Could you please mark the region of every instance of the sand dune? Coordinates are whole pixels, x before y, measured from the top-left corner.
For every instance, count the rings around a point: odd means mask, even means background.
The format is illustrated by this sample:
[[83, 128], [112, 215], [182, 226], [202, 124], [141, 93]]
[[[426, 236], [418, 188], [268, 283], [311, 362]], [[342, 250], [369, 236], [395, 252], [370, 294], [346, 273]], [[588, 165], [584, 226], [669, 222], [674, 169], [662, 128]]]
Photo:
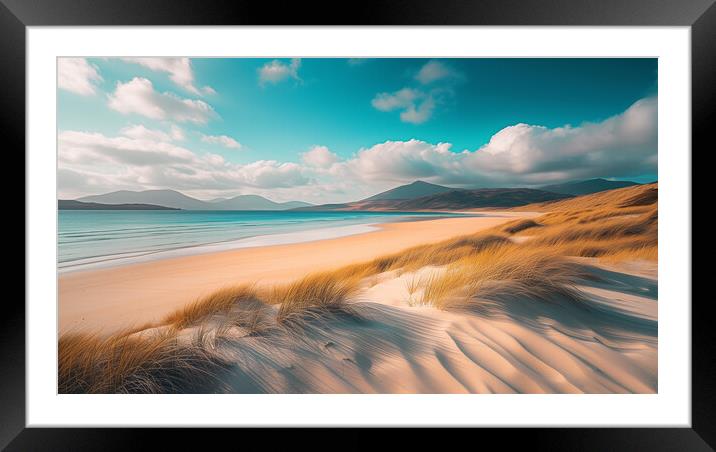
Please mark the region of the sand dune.
[[347, 237], [287, 245], [269, 246], [174, 258], [119, 267], [63, 274], [58, 277], [59, 301], [59, 331], [96, 330], [107, 332], [159, 320], [165, 315], [182, 306], [225, 286], [247, 282], [272, 283], [287, 281], [301, 276], [309, 271], [319, 271], [371, 259], [382, 254], [396, 252], [419, 244], [436, 242], [453, 237], [486, 229], [513, 219], [535, 215], [529, 212], [482, 212], [482, 217], [449, 218], [433, 220], [382, 224], [378, 231]]
[[[657, 185], [651, 184], [557, 202], [544, 215], [514, 213], [515, 217], [462, 218], [387, 225], [383, 231], [308, 244], [262, 248], [139, 265], [60, 280], [61, 293], [84, 297], [82, 316], [92, 314], [100, 324], [126, 325], [129, 316], [154, 322], [142, 328], [111, 335], [71, 334], [60, 337], [59, 392], [228, 392], [251, 393], [653, 393], [658, 391]], [[141, 298], [126, 292], [115, 294], [114, 304], [102, 299], [102, 291], [136, 282]], [[195, 303], [189, 303], [197, 279], [210, 294]], [[264, 270], [274, 278], [269, 284], [236, 284], [255, 281]], [[171, 294], [152, 304], [158, 285]], [[216, 292], [218, 282], [234, 284]]]
[[[222, 376], [216, 391], [269, 393], [652, 393], [657, 391], [656, 264], [642, 263], [639, 275], [598, 266], [590, 266], [590, 272], [604, 279], [579, 287], [588, 294], [586, 303], [577, 304], [573, 302], [543, 303], [517, 299], [502, 303], [484, 303], [480, 312], [444, 311], [428, 307], [410, 307], [406, 286], [414, 275], [409, 273], [398, 276], [393, 272], [379, 275], [353, 298], [356, 315], [344, 315], [308, 323], [298, 336], [285, 333], [254, 337], [224, 338], [214, 344], [216, 352], [232, 365]], [[196, 332], [189, 330], [184, 333], [190, 337]]]

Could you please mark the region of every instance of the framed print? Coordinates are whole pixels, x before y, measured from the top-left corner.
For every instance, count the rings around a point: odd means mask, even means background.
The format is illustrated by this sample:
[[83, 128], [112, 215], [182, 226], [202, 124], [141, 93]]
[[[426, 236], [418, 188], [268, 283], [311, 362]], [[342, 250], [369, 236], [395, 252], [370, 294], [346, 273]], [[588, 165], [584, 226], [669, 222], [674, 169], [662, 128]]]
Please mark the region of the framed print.
[[[316, 19], [304, 7], [266, 8], [247, 2], [219, 6], [145, 1], [139, 9], [110, 2], [3, 2], [4, 127], [26, 153], [25, 305], [8, 302], [2, 343], [4, 369], [2, 439], [9, 450], [127, 448], [149, 436], [171, 437], [186, 447], [197, 440], [191, 434], [145, 427], [530, 427], [530, 446], [566, 449], [630, 448], [708, 450], [713, 447], [713, 335], [703, 303], [692, 303], [692, 148], [705, 142], [713, 100], [715, 9], [711, 1], [541, 4], [524, 2], [377, 4], [354, 15]], [[337, 432], [357, 445], [370, 441], [365, 431]], [[221, 441], [234, 434], [223, 428], [209, 436]], [[276, 440], [288, 446], [304, 433]], [[485, 428], [485, 434], [504, 438], [504, 432]]]

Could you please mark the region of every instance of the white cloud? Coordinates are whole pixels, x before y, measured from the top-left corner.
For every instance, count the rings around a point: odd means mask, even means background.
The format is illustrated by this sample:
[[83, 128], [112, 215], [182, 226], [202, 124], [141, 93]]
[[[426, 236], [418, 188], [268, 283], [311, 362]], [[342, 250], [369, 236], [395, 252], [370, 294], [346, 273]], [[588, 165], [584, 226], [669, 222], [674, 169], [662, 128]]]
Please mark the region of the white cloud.
[[404, 88], [400, 90], [392, 93], [378, 93], [371, 102], [373, 107], [381, 111], [389, 111], [400, 110], [400, 119], [404, 122], [419, 124], [426, 122], [432, 115], [436, 104], [436, 100], [432, 92], [427, 94], [419, 90], [408, 88]]
[[435, 100], [432, 95], [428, 95], [419, 105], [411, 105], [406, 109], [400, 113], [400, 119], [404, 122], [415, 124], [420, 124], [425, 122], [432, 117], [435, 106]]
[[171, 125], [170, 131], [166, 132], [158, 129], [150, 129], [140, 124], [136, 124], [125, 127], [120, 130], [120, 134], [127, 137], [142, 140], [165, 141], [182, 141], [185, 137], [183, 130], [175, 125]]
[[504, 180], [538, 184], [544, 180], [553, 181], [601, 176], [626, 177], [656, 171], [657, 143], [657, 98], [647, 98], [635, 102], [624, 112], [600, 122], [583, 124], [576, 127], [568, 126], [553, 128], [523, 124], [506, 127], [493, 136], [489, 142], [465, 161], [466, 165]]
[[386, 93], [386, 92], [377, 94], [372, 101], [372, 105], [377, 109], [381, 111], [391, 111], [397, 109], [405, 109], [414, 104], [416, 100], [424, 96], [424, 94], [420, 91], [409, 88], [404, 88], [393, 93]]
[[414, 78], [420, 82], [420, 83], [426, 85], [442, 79], [453, 78], [458, 77], [458, 74], [441, 62], [435, 60], [431, 60], [424, 65], [417, 73]]
[[534, 186], [570, 180], [597, 177], [632, 177], [657, 172], [657, 98], [646, 98], [635, 103], [622, 113], [598, 122], [552, 128], [537, 125], [517, 124], [503, 128], [479, 149], [456, 152], [450, 143], [430, 143], [418, 140], [384, 142], [359, 151], [349, 159], [341, 160], [325, 146], [317, 146], [300, 155], [300, 163], [261, 160], [247, 164], [234, 164], [215, 154], [201, 155], [168, 141], [161, 141], [165, 137], [136, 129], [122, 131], [133, 136], [109, 137], [95, 133], [69, 131], [60, 133], [58, 178], [61, 196], [69, 193], [81, 195], [120, 189], [170, 188], [211, 197], [250, 193], [260, 194], [276, 200], [302, 200], [319, 203], [352, 201], [398, 185], [420, 179], [452, 186], [472, 187], [507, 186]]
[[423, 124], [431, 118], [437, 106], [443, 104], [455, 94], [448, 80], [456, 81], [463, 76], [437, 60], [431, 60], [421, 67], [415, 76], [416, 80], [424, 85], [429, 85], [442, 79], [443, 83], [431, 86], [424, 91], [415, 88], [405, 87], [392, 93], [386, 92], [379, 93], [372, 99], [372, 106], [381, 111], [390, 111], [399, 110], [401, 121], [414, 124]]
[[145, 78], [136, 77], [127, 83], [117, 82], [114, 93], [108, 95], [108, 103], [109, 107], [123, 114], [138, 114], [149, 118], [163, 120], [167, 119], [181, 122], [206, 123], [215, 113], [211, 106], [201, 100], [183, 99], [171, 93], [160, 93], [154, 90], [152, 82]]
[[277, 84], [290, 78], [300, 81], [298, 70], [301, 64], [301, 60], [297, 58], [293, 58], [288, 65], [280, 60], [274, 60], [265, 64], [258, 70], [259, 76], [259, 84], [263, 86], [267, 83]]
[[67, 163], [79, 163], [83, 165], [101, 163], [112, 163], [142, 166], [147, 165], [181, 163], [191, 163], [195, 155], [187, 149], [175, 145], [163, 140], [156, 140], [157, 131], [151, 131], [140, 126], [124, 131], [135, 135], [135, 137], [126, 136], [114, 137], [107, 137], [99, 133], [93, 133], [73, 131], [65, 131], [60, 133], [58, 138], [59, 148], [59, 161]]
[[271, 160], [262, 160], [238, 167], [234, 174], [245, 183], [257, 187], [292, 187], [306, 184], [308, 180], [303, 174], [301, 166], [295, 163], [283, 163]]
[[234, 149], [239, 149], [243, 146], [233, 138], [226, 135], [211, 136], [209, 135], [202, 135], [201, 140], [203, 142], [213, 144], [218, 144], [227, 148]]
[[185, 57], [181, 58], [159, 57], [140, 57], [138, 58], [123, 58], [124, 61], [139, 64], [154, 71], [168, 73], [172, 82], [193, 94], [199, 95], [203, 92], [207, 94], [216, 94], [212, 87], [206, 86], [199, 90], [194, 83], [194, 75], [191, 60]]
[[96, 93], [96, 83], [102, 80], [102, 79], [96, 66], [90, 63], [84, 58], [58, 58], [58, 87], [65, 90], [84, 96], [92, 95]]
[[176, 141], [182, 141], [186, 139], [183, 129], [173, 124], [172, 124], [170, 129], [170, 133], [169, 133], [172, 139]]
[[487, 144], [475, 151], [451, 152], [451, 144], [441, 143], [436, 145], [416, 140], [383, 143], [359, 152], [356, 157], [346, 163], [346, 170], [355, 177], [370, 181], [408, 182], [420, 178], [440, 183], [474, 186], [517, 185], [538, 185], [567, 180], [596, 177], [628, 177], [657, 171], [657, 98], [647, 98], [636, 102], [624, 112], [600, 122], [554, 128], [523, 124], [506, 127], [495, 134]]
[[301, 155], [301, 159], [307, 166], [318, 168], [329, 168], [339, 160], [338, 156], [330, 151], [326, 146], [314, 146], [308, 151], [302, 154]]
[[128, 189], [170, 188], [183, 191], [208, 190], [236, 192], [243, 189], [256, 190], [294, 187], [309, 184], [309, 179], [301, 165], [273, 160], [261, 160], [244, 165], [227, 162], [223, 157], [212, 153], [199, 155], [188, 149], [166, 141], [171, 134], [163, 135], [142, 127], [124, 128], [122, 132], [129, 135], [112, 137], [97, 133], [77, 131], [62, 131], [58, 138], [59, 153], [58, 172], [60, 197], [88, 195], [111, 190]]
[[447, 143], [440, 143], [436, 145], [422, 141], [413, 139], [408, 141], [389, 141], [375, 145], [370, 148], [359, 151], [355, 158], [345, 162], [344, 167], [346, 171], [345, 175], [365, 181], [396, 183], [418, 179], [425, 179], [436, 178], [449, 173], [461, 172], [459, 165], [460, 156], [450, 151], [451, 145]]

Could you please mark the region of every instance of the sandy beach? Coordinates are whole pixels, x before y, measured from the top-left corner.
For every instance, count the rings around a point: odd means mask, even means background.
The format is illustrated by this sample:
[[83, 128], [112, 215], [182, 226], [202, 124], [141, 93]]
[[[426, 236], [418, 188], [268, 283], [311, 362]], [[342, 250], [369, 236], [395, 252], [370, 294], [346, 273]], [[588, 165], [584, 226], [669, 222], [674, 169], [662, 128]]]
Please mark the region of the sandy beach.
[[[277, 336], [270, 341], [246, 336], [235, 342], [220, 342], [216, 352], [228, 362], [235, 363], [222, 377], [223, 391], [250, 393], [531, 393], [653, 393], [657, 391], [657, 292], [656, 265], [651, 263], [627, 266], [609, 266], [587, 259], [576, 261], [590, 266], [592, 274], [600, 279], [579, 286], [586, 296], [580, 305], [568, 302], [537, 304], [522, 299], [492, 304], [481, 312], [442, 311], [429, 307], [410, 306], [406, 288], [413, 278], [441, 270], [427, 267], [416, 273], [387, 272], [370, 281], [353, 299], [354, 308], [360, 319], [340, 318], [309, 324], [302, 330], [302, 339], [298, 342], [290, 336]], [[189, 340], [196, 340], [196, 328], [182, 333]]]
[[61, 274], [58, 279], [59, 291], [59, 332], [89, 330], [106, 332], [143, 325], [157, 320], [188, 303], [223, 287], [244, 283], [264, 284], [288, 281], [314, 271], [326, 270], [400, 251], [420, 244], [433, 243], [454, 237], [484, 230], [515, 219], [536, 216], [533, 212], [481, 211], [482, 217], [450, 218], [381, 224], [378, 231], [338, 238], [293, 244], [260, 247], [173, 258], [122, 266]]
[[[56, 61], [58, 129], [54, 135], [56, 155], [43, 155], [56, 163], [56, 217], [39, 225], [53, 228], [54, 246], [40, 246], [56, 264], [49, 287], [58, 297], [43, 295], [28, 314], [49, 316], [56, 333], [56, 394], [654, 394], [669, 388], [659, 381], [659, 109], [658, 58], [347, 58], [321, 58], [287, 54], [266, 58], [198, 58], [178, 55], [170, 57], [106, 58], [77, 55]], [[410, 425], [417, 419], [440, 419], [440, 413], [419, 409], [396, 423]], [[669, 181], [666, 201], [688, 202], [688, 193]], [[682, 239], [679, 229], [669, 228], [664, 258], [672, 260], [671, 241]], [[671, 303], [688, 305], [668, 294], [667, 320], [671, 321]], [[41, 277], [47, 266], [29, 265]]]
[[[590, 195], [547, 204], [548, 211], [535, 204], [532, 211], [481, 211], [481, 215], [382, 224], [378, 230], [344, 237], [194, 255], [60, 275], [60, 339], [66, 362], [61, 367], [64, 392], [83, 392], [85, 381], [93, 381], [90, 392], [208, 392], [208, 393], [654, 393], [658, 391], [657, 184]], [[118, 385], [112, 376], [115, 370], [84, 366], [87, 362], [108, 363], [118, 360], [138, 367]], [[71, 378], [62, 368], [81, 373]]]

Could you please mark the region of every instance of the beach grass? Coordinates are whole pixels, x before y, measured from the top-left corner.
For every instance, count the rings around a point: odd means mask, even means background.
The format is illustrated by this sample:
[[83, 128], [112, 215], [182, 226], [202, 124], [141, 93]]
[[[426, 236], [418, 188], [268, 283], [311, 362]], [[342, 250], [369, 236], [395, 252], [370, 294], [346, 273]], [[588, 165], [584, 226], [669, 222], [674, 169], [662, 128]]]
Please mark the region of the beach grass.
[[[259, 288], [248, 285], [227, 287], [174, 312], [158, 323], [155, 335], [137, 337], [136, 330], [106, 337], [82, 334], [63, 335], [59, 341], [59, 366], [60, 392], [170, 392], [198, 386], [202, 375], [214, 375], [221, 367], [220, 361], [201, 346], [211, 318], [222, 328], [237, 326], [247, 335], [300, 325], [307, 319], [338, 312], [351, 312], [351, 299], [358, 293], [365, 278], [391, 271], [414, 272], [431, 266], [441, 269], [407, 281], [408, 305], [430, 306], [439, 309], [461, 309], [479, 305], [481, 301], [507, 299], [546, 302], [561, 300], [580, 301], [581, 295], [576, 286], [586, 275], [574, 257], [588, 257], [614, 261], [641, 259], [654, 260], [658, 257], [657, 184], [652, 184], [609, 191], [565, 200], [528, 206], [520, 209], [544, 212], [536, 218], [516, 221], [479, 233], [421, 246], [333, 270], [309, 274], [291, 283]], [[195, 327], [200, 339], [188, 345], [177, 341], [179, 331]], [[526, 240], [517, 242], [511, 236], [527, 233]]]
[[217, 381], [226, 364], [203, 348], [179, 344], [175, 332], [169, 331], [138, 337], [127, 331], [104, 337], [96, 334], [74, 333], [61, 336], [58, 343], [58, 393], [172, 393], [203, 392]]

